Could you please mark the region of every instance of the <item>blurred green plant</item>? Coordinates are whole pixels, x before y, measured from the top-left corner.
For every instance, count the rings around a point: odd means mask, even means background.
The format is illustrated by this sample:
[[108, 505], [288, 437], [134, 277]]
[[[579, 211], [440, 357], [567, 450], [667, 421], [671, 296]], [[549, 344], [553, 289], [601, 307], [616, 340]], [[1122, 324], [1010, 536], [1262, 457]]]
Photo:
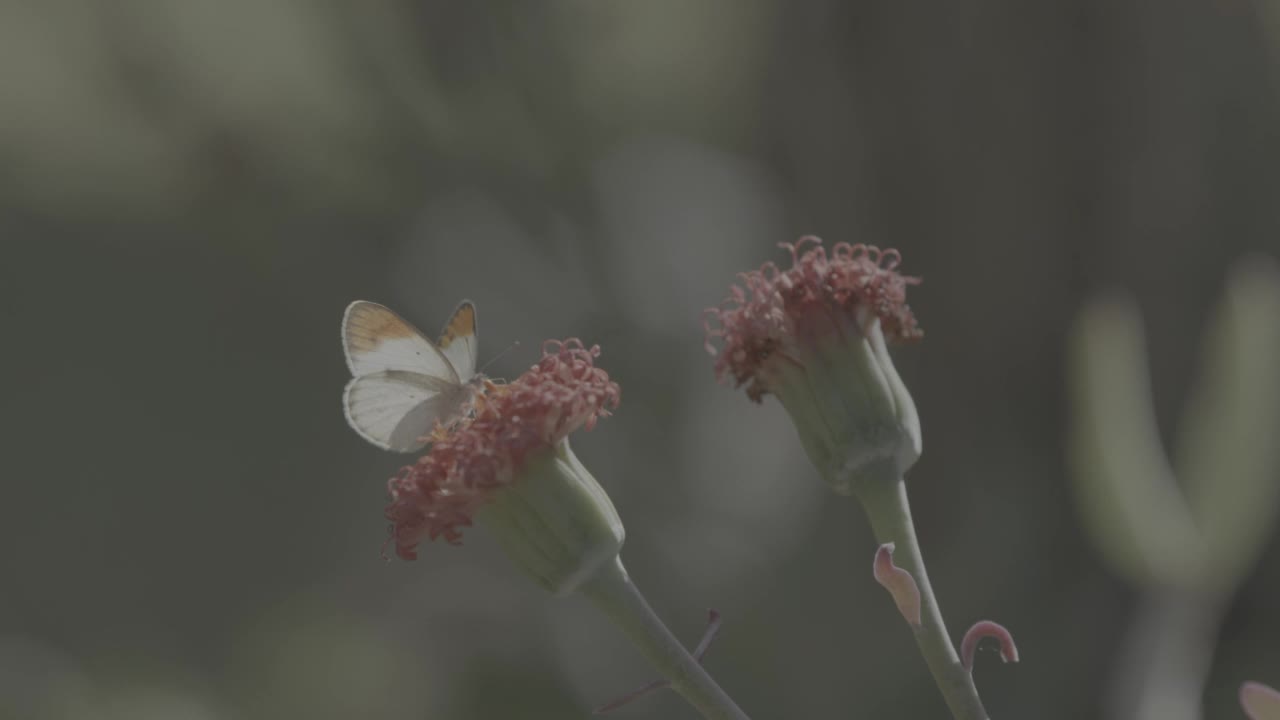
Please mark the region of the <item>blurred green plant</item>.
[[1252, 569], [1276, 521], [1276, 503], [1280, 496], [1280, 446], [1272, 435], [1280, 419], [1280, 270], [1269, 258], [1251, 257], [1240, 260], [1229, 274], [1225, 294], [1205, 338], [1202, 375], [1184, 411], [1176, 457], [1171, 461], [1161, 445], [1152, 404], [1147, 358], [1139, 313], [1132, 300], [1118, 295], [1095, 300], [1081, 312], [1072, 341], [1070, 369], [1073, 401], [1072, 439], [1075, 486], [1080, 512], [1096, 548], [1113, 569], [1145, 594], [1123, 659], [1113, 698], [1113, 715], [1128, 720], [1191, 720], [1200, 717], [1200, 699], [1224, 605]]

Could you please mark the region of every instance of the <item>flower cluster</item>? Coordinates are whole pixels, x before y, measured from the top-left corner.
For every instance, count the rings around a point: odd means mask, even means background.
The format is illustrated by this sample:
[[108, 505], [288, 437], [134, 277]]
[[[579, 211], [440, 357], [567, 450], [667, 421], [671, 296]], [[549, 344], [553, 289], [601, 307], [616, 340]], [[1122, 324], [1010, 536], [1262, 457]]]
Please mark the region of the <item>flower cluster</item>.
[[[793, 266], [783, 271], [770, 261], [755, 271], [739, 274], [742, 285], [734, 285], [722, 306], [706, 311], [706, 349], [716, 357], [715, 370], [719, 380], [731, 376], [738, 387], [746, 385], [747, 395], [757, 402], [773, 390], [771, 380], [777, 361], [799, 363], [796, 345], [807, 340], [820, 341], [823, 335], [861, 328], [877, 317], [887, 341], [913, 341], [923, 336], [905, 299], [907, 287], [918, 283], [920, 279], [899, 274], [896, 270], [901, 258], [896, 250], [858, 244], [836, 243], [829, 255], [817, 237], [807, 236], [794, 243], [779, 244], [791, 253]], [[719, 352], [712, 340], [719, 340]]]
[[545, 342], [540, 361], [512, 382], [503, 385], [487, 381], [469, 416], [448, 429], [437, 427], [430, 451], [415, 464], [405, 467], [387, 483], [391, 504], [385, 509], [397, 555], [405, 559], [416, 558], [415, 547], [424, 539], [441, 539], [456, 545], [461, 537], [460, 529], [471, 525], [475, 515], [497, 491], [514, 483], [531, 453], [556, 446], [579, 427], [590, 429], [620, 403], [620, 387], [593, 362], [600, 352], [598, 345], [586, 349], [578, 339]]

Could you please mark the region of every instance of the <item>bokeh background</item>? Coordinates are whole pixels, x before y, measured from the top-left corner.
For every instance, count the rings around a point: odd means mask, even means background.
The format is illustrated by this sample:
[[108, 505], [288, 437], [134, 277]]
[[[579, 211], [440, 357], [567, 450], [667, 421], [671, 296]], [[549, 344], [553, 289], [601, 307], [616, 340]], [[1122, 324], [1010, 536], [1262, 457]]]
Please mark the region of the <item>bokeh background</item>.
[[[1127, 287], [1146, 315], [1158, 420], [1170, 439], [1197, 368], [1200, 333], [1232, 259], [1252, 250], [1280, 256], [1280, 112], [1270, 8], [1244, 0], [982, 0], [489, 2], [242, 0], [13, 0], [0, 6], [0, 355], [6, 382], [0, 414], [0, 718], [87, 719], [574, 718], [653, 677], [636, 651], [581, 598], [552, 599], [516, 572], [482, 531], [468, 534], [463, 547], [427, 546], [417, 562], [383, 562], [385, 481], [406, 460], [368, 446], [345, 426], [338, 400], [347, 375], [337, 338], [340, 315], [350, 299], [380, 300], [432, 332], [462, 296], [479, 304], [483, 362], [518, 341], [488, 372], [512, 377], [533, 361], [543, 338], [577, 336], [604, 347], [600, 363], [624, 386], [622, 408], [574, 447], [611, 494], [629, 530], [623, 558], [660, 613], [692, 645], [711, 606], [726, 618], [708, 664], [754, 718], [943, 718], [946, 711], [906, 630], [869, 572], [874, 544], [859, 507], [824, 490], [780, 408], [715, 384], [702, 344], [701, 310], [720, 301], [735, 273], [784, 256], [774, 244], [806, 234], [900, 248], [908, 271], [925, 279], [910, 297], [927, 339], [896, 354], [923, 417], [925, 453], [908, 480], [927, 561], [953, 633], [986, 616], [1013, 630], [1024, 661], [1004, 666], [984, 652], [976, 676], [993, 717], [1098, 718], [1135, 605], [1135, 589], [1104, 566], [1080, 526], [1068, 474], [1066, 343], [1078, 307], [1102, 288]], [[1280, 684], [1280, 538], [1229, 606], [1205, 696], [1208, 718], [1242, 717], [1234, 693], [1244, 678]], [[679, 698], [663, 693], [617, 712], [617, 718], [695, 718]]]

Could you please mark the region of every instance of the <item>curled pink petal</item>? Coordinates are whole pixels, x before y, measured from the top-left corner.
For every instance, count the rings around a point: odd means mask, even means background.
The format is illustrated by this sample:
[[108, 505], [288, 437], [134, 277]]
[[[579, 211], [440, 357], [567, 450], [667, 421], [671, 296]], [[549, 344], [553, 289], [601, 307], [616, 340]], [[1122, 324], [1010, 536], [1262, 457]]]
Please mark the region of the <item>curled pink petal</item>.
[[995, 638], [999, 643], [1002, 662], [1019, 662], [1018, 652], [1012, 636], [1006, 628], [999, 624], [985, 619], [976, 623], [967, 631], [962, 641], [960, 653], [963, 667], [967, 670], [972, 671], [976, 650], [981, 640], [988, 637]]
[[1257, 682], [1244, 682], [1241, 687], [1239, 693], [1240, 702], [1247, 716], [1252, 720], [1280, 720], [1280, 692], [1272, 688]]
[[917, 583], [909, 572], [894, 565], [892, 558], [895, 546], [891, 541], [880, 546], [876, 553], [873, 565], [873, 574], [876, 580], [888, 590], [903, 617], [914, 627], [921, 626], [921, 598]]

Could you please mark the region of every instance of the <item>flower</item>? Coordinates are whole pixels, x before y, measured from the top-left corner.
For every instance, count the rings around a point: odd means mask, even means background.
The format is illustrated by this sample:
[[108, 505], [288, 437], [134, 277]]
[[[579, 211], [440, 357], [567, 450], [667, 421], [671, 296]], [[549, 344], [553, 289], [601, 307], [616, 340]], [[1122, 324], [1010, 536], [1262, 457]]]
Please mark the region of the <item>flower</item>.
[[449, 428], [437, 427], [430, 451], [413, 465], [407, 466], [387, 483], [391, 502], [386, 510], [397, 555], [405, 559], [416, 558], [416, 547], [423, 539], [460, 543], [461, 529], [480, 519], [498, 535], [498, 539], [517, 562], [551, 590], [562, 592], [581, 581], [585, 573], [617, 554], [623, 539], [622, 525], [608, 497], [568, 448], [568, 435], [580, 428], [590, 429], [620, 402], [620, 387], [593, 363], [600, 352], [598, 345], [587, 349], [578, 339], [545, 342], [541, 360], [509, 384], [486, 382], [467, 417]]
[[906, 301], [906, 289], [920, 280], [896, 272], [901, 258], [896, 250], [838, 242], [828, 254], [816, 236], [780, 245], [791, 252], [792, 266], [784, 271], [771, 262], [754, 271], [744, 273], [720, 307], [706, 311], [706, 348], [715, 358], [716, 378], [746, 387], [747, 397], [759, 403], [766, 394], [775, 394], [792, 417], [808, 455], [834, 489], [847, 495], [858, 477], [883, 469], [899, 477], [920, 455], [920, 433], [915, 408], [890, 359], [885, 342], [911, 342], [923, 336]]

